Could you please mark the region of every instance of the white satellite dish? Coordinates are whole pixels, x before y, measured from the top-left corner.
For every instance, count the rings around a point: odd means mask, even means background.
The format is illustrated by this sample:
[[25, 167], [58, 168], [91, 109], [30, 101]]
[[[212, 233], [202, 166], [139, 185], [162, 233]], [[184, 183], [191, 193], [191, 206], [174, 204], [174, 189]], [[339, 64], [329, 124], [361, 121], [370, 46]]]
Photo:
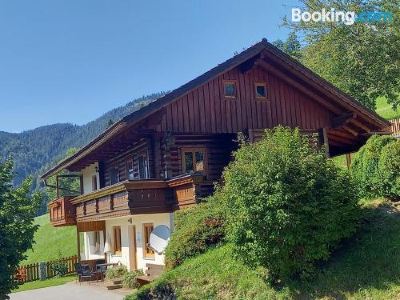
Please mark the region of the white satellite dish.
[[163, 253], [169, 241], [170, 235], [170, 228], [164, 225], [160, 225], [155, 227], [153, 231], [151, 232], [149, 242], [150, 246], [153, 250], [159, 254]]

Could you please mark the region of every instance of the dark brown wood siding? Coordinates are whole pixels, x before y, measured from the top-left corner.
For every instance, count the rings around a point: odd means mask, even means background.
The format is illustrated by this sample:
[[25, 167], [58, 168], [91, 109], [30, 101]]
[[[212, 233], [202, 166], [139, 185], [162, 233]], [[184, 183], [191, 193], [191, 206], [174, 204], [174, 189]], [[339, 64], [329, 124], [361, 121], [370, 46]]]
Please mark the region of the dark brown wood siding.
[[153, 142], [149, 139], [142, 139], [133, 145], [130, 150], [109, 160], [103, 161], [104, 176], [105, 186], [111, 185], [111, 178], [110, 174], [112, 168], [116, 168], [118, 171], [120, 182], [124, 181], [128, 179], [127, 168], [127, 161], [135, 156], [135, 154], [147, 151], [149, 158], [149, 172], [150, 178], [159, 178], [155, 170], [157, 165], [154, 160], [154, 149]]
[[168, 179], [183, 174], [182, 154], [183, 156], [182, 149], [187, 148], [205, 148], [207, 161], [206, 179], [209, 181], [214, 181], [219, 180], [224, 167], [228, 164], [231, 159], [232, 151], [236, 149], [237, 145], [236, 139], [236, 135], [232, 134], [217, 134], [212, 135], [175, 135], [171, 138], [169, 140], [168, 146], [165, 146], [162, 150], [163, 164], [162, 164], [164, 171], [168, 169]]
[[[305, 129], [316, 129], [329, 126], [331, 117], [329, 111], [318, 103], [285, 81], [258, 67], [243, 73], [238, 69], [234, 69], [217, 77], [166, 106], [162, 114], [162, 119], [157, 129], [163, 132], [167, 131], [183, 133], [234, 133], [248, 129], [272, 128], [278, 125], [283, 125]], [[232, 80], [236, 82], [237, 92], [237, 97], [233, 99], [224, 97], [223, 80]], [[257, 99], [255, 93], [255, 83], [262, 83], [265, 82], [267, 87], [267, 99]]]

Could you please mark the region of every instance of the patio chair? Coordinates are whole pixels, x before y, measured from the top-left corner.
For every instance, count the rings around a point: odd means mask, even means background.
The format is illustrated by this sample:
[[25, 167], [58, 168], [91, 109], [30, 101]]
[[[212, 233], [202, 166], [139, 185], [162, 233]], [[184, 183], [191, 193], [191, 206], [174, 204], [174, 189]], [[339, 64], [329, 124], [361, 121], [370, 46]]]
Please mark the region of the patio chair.
[[96, 276], [100, 276], [101, 281], [104, 281], [105, 276], [107, 269], [108, 266], [105, 264], [98, 264], [100, 265], [96, 265], [96, 272], [98, 275]]
[[92, 279], [93, 273], [90, 269], [89, 265], [85, 265], [78, 263], [76, 263], [75, 266], [76, 272], [78, 277], [78, 281], [81, 282], [82, 282], [82, 279], [88, 279], [89, 281]]

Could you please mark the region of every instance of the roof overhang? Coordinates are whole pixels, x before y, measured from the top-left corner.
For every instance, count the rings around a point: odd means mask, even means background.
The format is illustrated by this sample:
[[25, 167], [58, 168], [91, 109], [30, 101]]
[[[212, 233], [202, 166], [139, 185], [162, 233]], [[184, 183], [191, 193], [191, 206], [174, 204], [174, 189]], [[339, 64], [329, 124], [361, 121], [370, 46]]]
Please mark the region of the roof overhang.
[[127, 123], [121, 120], [106, 130], [101, 134], [85, 146], [79, 150], [71, 156], [66, 158], [58, 163], [58, 164], [51, 168], [45, 173], [41, 177], [43, 180], [58, 173], [67, 168], [81, 159], [95, 149], [108, 142], [111, 138], [120, 133], [127, 127]]
[[250, 69], [253, 65], [257, 65], [276, 73], [289, 73], [294, 75], [316, 91], [313, 98], [324, 102], [324, 106], [331, 110], [338, 118], [344, 114], [349, 113], [356, 116], [349, 121], [356, 127], [364, 127], [365, 132], [381, 132], [386, 130], [390, 125], [390, 123], [352, 98], [335, 87], [330, 83], [319, 76], [271, 44], [265, 38], [263, 40], [221, 64], [137, 111], [132, 113], [113, 125], [73, 155], [63, 160], [43, 174], [40, 178], [45, 179], [75, 164], [86, 157], [92, 152], [100, 148], [112, 140], [113, 138], [159, 111], [175, 100], [187, 94], [194, 89], [214, 79], [223, 73], [235, 68], [241, 66], [243, 71]]

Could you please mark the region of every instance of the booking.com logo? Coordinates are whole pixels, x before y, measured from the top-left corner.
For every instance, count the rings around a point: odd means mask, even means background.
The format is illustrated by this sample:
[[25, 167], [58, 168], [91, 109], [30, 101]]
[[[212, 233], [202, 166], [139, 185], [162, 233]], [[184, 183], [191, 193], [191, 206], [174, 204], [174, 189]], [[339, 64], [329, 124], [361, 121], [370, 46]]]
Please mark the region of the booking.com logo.
[[292, 22], [319, 22], [342, 23], [346, 25], [352, 25], [357, 22], [362, 23], [393, 22], [393, 15], [391, 12], [371, 11], [364, 11], [357, 14], [353, 11], [345, 11], [335, 10], [335, 8], [326, 9], [324, 8], [319, 11], [303, 11], [299, 8], [292, 8]]

